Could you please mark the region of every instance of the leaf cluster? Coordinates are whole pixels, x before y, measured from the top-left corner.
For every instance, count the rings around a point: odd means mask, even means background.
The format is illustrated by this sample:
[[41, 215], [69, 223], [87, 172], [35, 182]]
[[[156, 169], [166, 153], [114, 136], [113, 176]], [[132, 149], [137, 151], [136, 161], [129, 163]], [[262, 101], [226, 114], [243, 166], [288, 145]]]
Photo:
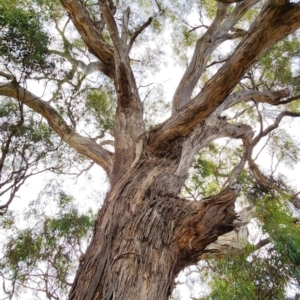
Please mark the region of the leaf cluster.
[[[55, 298], [65, 294], [69, 288], [71, 277], [76, 267], [76, 262], [84, 250], [88, 233], [91, 231], [94, 217], [91, 211], [83, 212], [75, 205], [73, 197], [58, 189], [51, 185], [52, 192], [47, 189], [41, 194], [37, 200], [30, 203], [29, 208], [26, 213], [26, 218], [21, 225], [16, 214], [8, 214], [1, 217], [1, 231], [8, 230], [11, 232], [2, 245], [3, 256], [0, 260], [1, 275], [7, 291], [11, 296], [21, 294], [27, 291], [38, 291], [39, 295], [45, 294]], [[52, 200], [51, 209], [59, 211], [54, 215], [49, 213], [49, 205], [44, 202], [45, 197]]]
[[[260, 200], [257, 206], [258, 216], [263, 225], [263, 229], [267, 232], [275, 248], [281, 256], [281, 260], [292, 266], [294, 271], [298, 273], [298, 277], [300, 274], [300, 247], [299, 249], [300, 241], [300, 228], [298, 220], [294, 218], [290, 212], [289, 208], [287, 207], [287, 203], [282, 200], [277, 202], [276, 200], [267, 196]], [[300, 277], [297, 278], [300, 280]]]
[[53, 65], [47, 61], [48, 51], [48, 46], [50, 42], [50, 38], [43, 28], [42, 21], [32, 7], [22, 8], [12, 2], [8, 4], [6, 0], [0, 3], [0, 35], [1, 39], [0, 44], [0, 54], [2, 62], [6, 67], [10, 63], [17, 65], [21, 71], [28, 75], [35, 71], [47, 70], [50, 71], [53, 67]]
[[88, 112], [93, 115], [96, 120], [97, 126], [99, 126], [99, 129], [105, 131], [113, 129], [114, 123], [114, 114], [116, 105], [115, 96], [112, 90], [109, 87], [100, 89], [87, 91], [86, 99], [85, 103], [87, 111]]

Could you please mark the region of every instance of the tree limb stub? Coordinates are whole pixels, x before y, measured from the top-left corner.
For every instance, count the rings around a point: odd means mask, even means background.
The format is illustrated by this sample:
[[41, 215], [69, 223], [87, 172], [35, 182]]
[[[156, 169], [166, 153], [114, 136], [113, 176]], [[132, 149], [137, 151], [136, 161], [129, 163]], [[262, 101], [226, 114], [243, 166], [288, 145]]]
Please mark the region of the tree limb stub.
[[227, 233], [218, 237], [216, 241], [208, 245], [203, 252], [199, 258], [199, 259], [204, 260], [213, 259], [211, 258], [218, 259], [223, 258], [230, 254], [230, 255], [235, 254], [239, 254], [244, 250], [245, 246], [248, 242], [248, 237], [249, 233], [247, 227], [248, 222], [253, 218], [255, 209], [251, 206], [247, 206], [242, 210], [238, 212], [237, 220], [241, 220], [245, 225], [235, 227], [234, 230]]
[[91, 159], [105, 170], [108, 176], [111, 174], [113, 163], [113, 154], [108, 151], [97, 144], [89, 138], [80, 135], [74, 132], [55, 109], [49, 104], [30, 92], [18, 85], [14, 84], [0, 83], [0, 95], [7, 96], [23, 103], [45, 118], [50, 126], [61, 138], [64, 141], [74, 149], [84, 155]]
[[[264, 52], [270, 48], [277, 42], [300, 27], [300, 4], [296, 4], [292, 3], [280, 6], [273, 5], [271, 0], [262, 10], [258, 16], [247, 34], [230, 58], [213, 78], [207, 83], [199, 94], [178, 112], [163, 123], [155, 128], [150, 133], [149, 144], [150, 148], [156, 151], [161, 152], [169, 151], [174, 145], [173, 140], [180, 137], [185, 138], [199, 123], [210, 115], [228, 96], [237, 83], [252, 64], [262, 56]], [[263, 39], [266, 43], [260, 43]]]
[[218, 236], [227, 233], [233, 229], [233, 222], [235, 219], [237, 214], [234, 210], [234, 202], [237, 196], [236, 191], [230, 189], [226, 189], [217, 195], [211, 196], [198, 202], [189, 201], [189, 205], [191, 210], [190, 214], [182, 217], [182, 221], [176, 228], [174, 238], [180, 250], [180, 259], [179, 261], [180, 269], [189, 265], [196, 263], [207, 245], [217, 240]]

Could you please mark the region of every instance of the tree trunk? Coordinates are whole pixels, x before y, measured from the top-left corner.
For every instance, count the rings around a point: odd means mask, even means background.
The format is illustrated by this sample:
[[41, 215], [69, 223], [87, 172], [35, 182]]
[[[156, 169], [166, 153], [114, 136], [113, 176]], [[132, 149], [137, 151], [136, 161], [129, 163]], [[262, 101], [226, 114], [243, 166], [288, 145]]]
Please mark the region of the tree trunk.
[[234, 211], [234, 201], [236, 197], [236, 192], [229, 189], [222, 191], [219, 195], [207, 198], [197, 202], [185, 200], [177, 196], [185, 177], [180, 177], [173, 175], [178, 163], [177, 156], [175, 152], [170, 158], [162, 158], [150, 156], [145, 152], [138, 161], [131, 165], [127, 172], [115, 182], [108, 193], [103, 206], [100, 211], [95, 225], [93, 239], [78, 270], [69, 299], [82, 299], [86, 300], [107, 299], [166, 299], [171, 294], [175, 278], [184, 267], [196, 263], [204, 252], [207, 245], [214, 241], [221, 235], [231, 230], [236, 215]]
[[[300, 4], [281, 0], [267, 1], [247, 31], [237, 34], [234, 26], [252, 6], [259, 2], [255, 0], [243, 1], [219, 0], [216, 17], [206, 33], [198, 40], [193, 57], [175, 93], [173, 101], [173, 116], [147, 132], [143, 117], [143, 105], [131, 66], [130, 51], [136, 38], [151, 22], [151, 18], [132, 33], [129, 27], [129, 9], [124, 9], [122, 21], [114, 17], [116, 8], [113, 1], [99, 0], [99, 11], [111, 41], [107, 43], [83, 2], [78, 0], [60, 0], [89, 50], [98, 60], [99, 70], [113, 81], [117, 98], [114, 133], [114, 153], [106, 150], [92, 140], [77, 134], [50, 104], [40, 99], [19, 85], [6, 74], [6, 78], [13, 81], [9, 84], [0, 82], [0, 94], [11, 97], [26, 105], [45, 118], [51, 127], [63, 140], [80, 153], [85, 155], [104, 168], [110, 180], [111, 187], [95, 222], [93, 238], [79, 267], [69, 297], [77, 300], [166, 299], [172, 292], [175, 278], [184, 267], [194, 264], [210, 251], [208, 245], [216, 241], [218, 237], [230, 231], [237, 225], [233, 223], [236, 217], [233, 206], [238, 192], [231, 188], [248, 160], [251, 168], [251, 152], [258, 141], [276, 127], [283, 117], [294, 113], [283, 111], [276, 119], [275, 123], [263, 130], [254, 139], [251, 127], [245, 124], [230, 124], [222, 116], [222, 112], [238, 102], [250, 100], [278, 105], [278, 93], [240, 90], [231, 93], [248, 69], [269, 49], [277, 42], [300, 27]], [[228, 186], [217, 195], [197, 201], [189, 201], [178, 196], [194, 156], [212, 141], [223, 136], [243, 140], [244, 152], [239, 163], [232, 171], [227, 182]], [[224, 41], [238, 37], [243, 37], [233, 54], [229, 56], [216, 74], [210, 79], [196, 96], [192, 98], [197, 84], [206, 67], [213, 50]], [[243, 2], [232, 10], [225, 4]], [[256, 177], [260, 175], [253, 164]]]

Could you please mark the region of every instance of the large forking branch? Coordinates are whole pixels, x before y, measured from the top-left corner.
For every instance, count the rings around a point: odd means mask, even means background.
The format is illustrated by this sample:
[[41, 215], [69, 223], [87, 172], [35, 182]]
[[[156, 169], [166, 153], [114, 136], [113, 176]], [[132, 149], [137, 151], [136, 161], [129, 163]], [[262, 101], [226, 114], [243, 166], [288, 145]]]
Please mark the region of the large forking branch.
[[[246, 150], [243, 156], [245, 163], [248, 157], [246, 152], [250, 153], [249, 144], [253, 137], [253, 132], [251, 127], [245, 124], [231, 124], [226, 122], [226, 117], [222, 115], [225, 111], [238, 103], [242, 102], [253, 101], [263, 103], [267, 103], [274, 106], [291, 102], [300, 99], [300, 96], [286, 98], [290, 95], [290, 90], [286, 88], [286, 89], [279, 90], [272, 92], [262, 91], [244, 90], [233, 93], [227, 97], [223, 103], [203, 122], [196, 126], [193, 131], [184, 141], [182, 146], [181, 161], [176, 171], [176, 175], [187, 173], [192, 163], [194, 156], [202, 149], [215, 140], [224, 137], [229, 137], [235, 139], [242, 139]], [[234, 182], [237, 176], [244, 166], [244, 164], [237, 167], [228, 181], [229, 187]], [[297, 114], [291, 113], [290, 117], [297, 117]], [[287, 100], [282, 100], [284, 98]]]
[[100, 146], [89, 138], [81, 136], [70, 127], [68, 125], [58, 112], [49, 104], [16, 83], [0, 83], [0, 95], [10, 97], [24, 104], [45, 118], [50, 126], [61, 138], [65, 142], [79, 153], [84, 155], [92, 160], [104, 169], [109, 177], [111, 173], [113, 164], [113, 154]]
[[193, 56], [178, 86], [173, 98], [172, 109], [173, 114], [180, 109], [191, 100], [191, 96], [200, 77], [206, 69], [208, 61], [212, 53], [220, 44], [229, 39], [242, 38], [246, 33], [246, 31], [241, 30], [234, 33], [229, 33], [229, 31], [234, 32], [234, 26], [237, 22], [244, 14], [247, 11], [260, 0], [249, 0], [237, 5], [236, 5], [232, 12], [228, 15], [228, 5], [223, 4], [219, 4], [217, 12], [214, 20], [207, 30], [197, 42], [194, 51]]
[[128, 29], [129, 23], [130, 9], [128, 8], [123, 12], [122, 29], [120, 34], [116, 21], [106, 0], [99, 0], [99, 5], [110, 36], [113, 42], [114, 57], [116, 72], [114, 80], [118, 97], [118, 104], [122, 110], [127, 109], [125, 110], [140, 111], [134, 116], [138, 119], [134, 120], [137, 121], [142, 117], [142, 105], [136, 84], [134, 75], [131, 68], [129, 54], [131, 45], [128, 42], [129, 33]]
[[[122, 167], [130, 165], [135, 159], [135, 151], [130, 151], [135, 149], [135, 145], [139, 138], [145, 131], [145, 126], [143, 118], [143, 106], [139, 94], [134, 75], [130, 63], [129, 53], [132, 46], [133, 40], [128, 41], [129, 37], [129, 23], [130, 9], [128, 8], [123, 12], [123, 16], [121, 29], [119, 29], [111, 9], [107, 0], [99, 0], [99, 6], [100, 8], [111, 39], [113, 44], [115, 67], [115, 74], [114, 83], [117, 95], [118, 103], [116, 111], [116, 119], [114, 131], [115, 143], [115, 170], [118, 170], [122, 165]], [[138, 34], [150, 24], [150, 21], [145, 23], [136, 34]], [[118, 171], [114, 174], [121, 174]]]
[[163, 153], [172, 149], [175, 145], [171, 142], [177, 138], [184, 138], [188, 136], [198, 124], [209, 116], [228, 96], [232, 90], [251, 65], [262, 56], [264, 52], [270, 48], [277, 42], [296, 30], [300, 27], [300, 3], [288, 3], [284, 5], [275, 5], [272, 1], [268, 1], [256, 19], [246, 35], [232, 55], [215, 76], [207, 83], [199, 94], [174, 115], [163, 123], [152, 130], [148, 142], [151, 150]]

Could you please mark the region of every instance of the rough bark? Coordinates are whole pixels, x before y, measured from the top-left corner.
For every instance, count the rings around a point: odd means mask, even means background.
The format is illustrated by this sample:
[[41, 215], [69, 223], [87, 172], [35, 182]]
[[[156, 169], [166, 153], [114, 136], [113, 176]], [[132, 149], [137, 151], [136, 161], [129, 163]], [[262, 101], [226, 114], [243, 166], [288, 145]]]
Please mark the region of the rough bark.
[[[193, 100], [189, 99], [206, 61], [194, 62], [187, 76], [195, 76], [186, 84], [186, 77], [176, 93], [185, 100], [175, 102], [179, 105], [176, 114], [149, 133], [143, 133], [144, 127], [140, 117], [142, 111], [133, 75], [130, 68], [126, 38], [120, 34], [105, 0], [100, 0], [100, 5], [114, 45], [116, 74], [115, 80], [118, 97], [116, 151], [116, 159], [111, 188], [95, 224], [93, 239], [79, 268], [70, 295], [70, 299], [166, 299], [171, 293], [174, 279], [180, 270], [187, 266], [197, 262], [205, 252], [206, 247], [234, 228], [235, 213], [234, 204], [237, 194], [235, 190], [231, 189], [231, 184], [242, 169], [251, 153], [251, 146], [233, 173], [229, 186], [218, 195], [196, 202], [187, 201], [178, 197], [193, 156], [212, 139], [227, 135], [244, 140], [245, 147], [249, 147], [253, 134], [251, 128], [242, 125], [239, 132], [238, 126], [224, 123], [214, 112], [228, 97], [233, 88], [249, 67], [268, 49], [278, 41], [299, 27], [300, 10], [293, 5], [277, 6], [269, 2], [264, 8], [234, 53], [219, 71]], [[277, 97], [271, 94], [260, 95], [256, 97], [268, 101]], [[209, 52], [216, 46], [212, 42]], [[235, 22], [230, 22], [229, 31]], [[201, 40], [196, 48], [201, 46]]]
[[[171, 293], [175, 277], [184, 267], [196, 263], [207, 245], [216, 240], [218, 236], [232, 230], [235, 217], [234, 206], [236, 191], [228, 189], [215, 196], [196, 202], [190, 201], [173, 196], [179, 185], [180, 178], [173, 175], [174, 171], [169, 173], [175, 166], [174, 160], [163, 160], [154, 158], [150, 161], [142, 158], [135, 166], [126, 172], [120, 182], [112, 187], [100, 212], [94, 230], [94, 237], [86, 253], [84, 261], [80, 266], [69, 299], [166, 299]], [[171, 170], [170, 165], [174, 165]]]
[[[273, 124], [253, 138], [252, 127], [242, 124], [230, 124], [221, 117], [222, 112], [238, 102], [252, 100], [278, 106], [281, 99], [289, 95], [287, 90], [274, 92], [242, 91], [230, 95], [233, 89], [252, 64], [277, 42], [300, 27], [300, 4], [290, 3], [286, 1], [268, 1], [247, 33], [239, 36], [243, 38], [233, 54], [216, 74], [192, 100], [191, 96], [213, 50], [223, 41], [229, 38], [228, 34], [247, 9], [259, 1], [220, 1], [218, 15], [206, 34], [197, 43], [194, 56], [174, 96], [172, 117], [150, 131], [146, 131], [143, 119], [143, 108], [130, 64], [129, 52], [137, 35], [151, 23], [151, 18], [133, 34], [132, 39], [128, 41], [128, 20], [131, 12], [125, 9], [121, 30], [114, 18], [111, 1], [99, 0], [99, 6], [113, 45], [106, 44], [80, 1], [74, 0], [60, 0], [90, 50], [101, 62], [100, 70], [114, 81], [118, 100], [114, 137], [115, 154], [111, 153], [89, 139], [74, 132], [51, 106], [20, 86], [11, 84], [0, 84], [0, 94], [12, 97], [42, 115], [57, 134], [73, 148], [101, 165], [110, 177], [111, 187], [95, 222], [93, 238], [79, 267], [68, 299], [77, 300], [165, 299], [170, 295], [176, 275], [185, 267], [195, 263], [209, 252], [217, 252], [221, 247], [215, 243], [220, 236], [243, 224], [235, 223], [237, 216], [234, 210], [234, 203], [238, 192], [234, 187], [235, 179], [249, 160], [252, 150], [260, 138], [275, 128], [284, 116], [299, 116], [288, 112], [281, 113]], [[226, 136], [244, 141], [244, 153], [239, 164], [234, 168], [226, 186], [219, 194], [196, 201], [189, 201], [178, 196], [187, 176], [188, 170], [196, 153], [215, 139]], [[227, 3], [242, 2], [227, 16]]]

